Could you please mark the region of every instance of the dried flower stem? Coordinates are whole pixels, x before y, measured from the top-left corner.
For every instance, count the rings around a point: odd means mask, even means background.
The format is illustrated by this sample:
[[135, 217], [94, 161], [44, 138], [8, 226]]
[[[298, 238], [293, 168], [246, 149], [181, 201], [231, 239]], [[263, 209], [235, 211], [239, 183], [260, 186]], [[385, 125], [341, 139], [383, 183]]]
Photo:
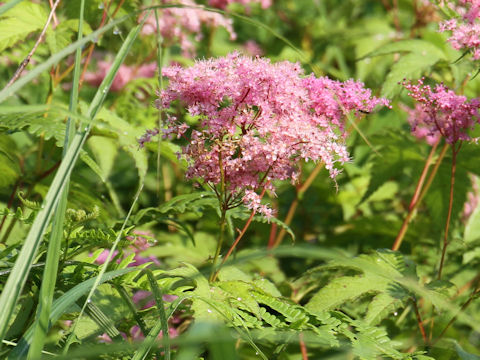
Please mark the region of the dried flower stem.
[[451, 220], [452, 211], [454, 196], [455, 175], [456, 169], [456, 159], [460, 146], [456, 149], [454, 143], [452, 146], [452, 159], [451, 174], [450, 189], [449, 204], [444, 236], [442, 251], [438, 273], [438, 278], [440, 281], [441, 277], [445, 259], [446, 251], [448, 244], [448, 239], [449, 227]]
[[51, 9], [50, 13], [48, 17], [45, 25], [43, 28], [41, 33], [33, 47], [27, 56], [22, 62], [14, 74], [5, 87], [6, 88], [10, 86], [18, 79], [25, 68], [29, 63], [32, 57], [36, 51], [38, 47], [43, 40], [44, 36], [53, 17], [55, 13], [55, 10], [61, 0], [56, 0]]

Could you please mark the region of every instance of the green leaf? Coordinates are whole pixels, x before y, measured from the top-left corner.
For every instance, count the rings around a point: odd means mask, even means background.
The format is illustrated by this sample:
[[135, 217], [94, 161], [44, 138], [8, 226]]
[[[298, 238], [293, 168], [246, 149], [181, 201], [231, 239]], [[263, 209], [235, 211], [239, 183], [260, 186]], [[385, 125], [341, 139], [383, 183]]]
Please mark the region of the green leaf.
[[[196, 192], [191, 194], [179, 195], [177, 196], [159, 206], [157, 209], [160, 213], [167, 213], [171, 212], [176, 213], [183, 213], [188, 210], [197, 210], [201, 209], [205, 206], [212, 207], [218, 206], [218, 202], [214, 193], [210, 192]], [[143, 211], [138, 213], [143, 216]]]
[[403, 305], [403, 302], [387, 293], [379, 293], [372, 299], [368, 306], [367, 312], [365, 318], [365, 322], [370, 325], [376, 325], [389, 316], [394, 315], [396, 310]]
[[307, 304], [306, 308], [313, 312], [325, 311], [333, 309], [348, 301], [352, 301], [365, 294], [372, 292], [380, 292], [386, 290], [388, 281], [380, 277], [376, 278], [368, 276], [357, 276], [355, 277], [349, 276], [334, 279], [313, 296]]
[[42, 29], [46, 23], [48, 14], [43, 6], [29, 1], [25, 1], [15, 6], [4, 14], [2, 16], [0, 23], [0, 52], [12, 46], [20, 40], [25, 40], [30, 33]]
[[436, 46], [431, 42], [419, 39], [407, 39], [409, 40], [404, 40], [393, 42], [388, 43], [371, 52], [363, 57], [364, 58], [372, 57], [389, 54], [396, 53], [404, 52], [420, 54], [420, 55], [428, 57], [434, 57], [438, 59], [446, 59], [445, 55], [441, 49]]
[[400, 83], [405, 79], [412, 79], [421, 77], [423, 73], [428, 70], [440, 60], [440, 58], [434, 54], [428, 56], [422, 53], [409, 53], [409, 54], [402, 56], [399, 61], [392, 66], [391, 70], [387, 76], [382, 88], [381, 97], [392, 98], [399, 94], [403, 88]]
[[17, 179], [20, 173], [20, 168], [18, 160], [14, 153], [16, 149], [16, 145], [14, 141], [10, 138], [6, 136], [0, 134], [0, 174], [2, 174], [0, 177], [0, 188], [7, 187], [13, 184]]
[[480, 239], [480, 206], [477, 206], [473, 213], [470, 216], [465, 227], [464, 237], [464, 241], [467, 243]]
[[375, 156], [372, 161], [372, 175], [369, 182], [368, 187], [360, 202], [361, 203], [368, 199], [383, 185], [389, 181], [397, 179], [402, 175], [407, 167], [411, 167], [416, 164], [422, 164], [425, 160], [412, 141], [412, 139], [407, 137], [388, 132], [385, 136], [389, 143], [379, 151], [381, 156]]
[[[355, 258], [331, 261], [328, 266], [334, 268], [341, 268], [345, 267], [355, 269], [364, 273], [358, 276], [344, 276], [336, 278], [332, 280], [315, 294], [306, 305], [306, 308], [314, 314], [333, 309], [343, 304], [348, 301], [353, 301], [358, 298], [369, 293], [378, 294], [384, 293], [394, 298], [402, 300], [407, 298], [410, 294], [404, 288], [392, 280], [404, 276], [415, 277], [415, 267], [403, 257], [400, 253], [387, 250], [380, 250], [370, 255], [361, 255]], [[375, 321], [378, 317], [388, 306], [385, 299], [378, 299], [378, 304], [374, 304], [375, 308], [369, 308], [370, 314], [367, 313], [369, 321]]]
[[[51, 53], [54, 54], [66, 47], [71, 43], [73, 35], [77, 32], [79, 20], [77, 19], [69, 19], [71, 20], [61, 21], [55, 29], [49, 28], [46, 33], [46, 38], [45, 40]], [[84, 28], [83, 33], [86, 35], [90, 34], [92, 31], [88, 23], [84, 22], [83, 24]]]
[[20, 107], [18, 113], [9, 113], [3, 112], [0, 116], [0, 130], [19, 131], [26, 128], [32, 135], [38, 136], [43, 135], [45, 140], [55, 139], [57, 147], [63, 147], [65, 137], [66, 125], [63, 123], [65, 116], [54, 110], [50, 112], [32, 111], [27, 111], [23, 112]]

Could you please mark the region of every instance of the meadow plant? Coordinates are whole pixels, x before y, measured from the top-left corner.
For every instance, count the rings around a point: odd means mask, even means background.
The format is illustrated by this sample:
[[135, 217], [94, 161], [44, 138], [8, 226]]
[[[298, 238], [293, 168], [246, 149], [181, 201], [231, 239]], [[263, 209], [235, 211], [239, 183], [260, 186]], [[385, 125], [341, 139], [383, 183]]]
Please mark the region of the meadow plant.
[[[330, 357], [356, 359], [436, 360], [479, 357], [480, 281], [479, 137], [480, 77], [472, 76], [480, 58], [480, 0], [436, 1], [356, 0], [208, 0], [62, 1], [14, 0], [0, 3], [0, 145], [0, 358], [19, 359], [81, 358], [124, 359], [321, 359]], [[390, 102], [407, 113], [410, 133], [400, 113], [390, 110]], [[279, 247], [287, 232], [296, 244]], [[438, 30], [451, 33], [446, 44]], [[424, 165], [416, 186], [411, 180]]]
[[459, 18], [455, 18], [444, 21], [439, 24], [439, 29], [441, 32], [450, 31], [453, 33], [448, 40], [454, 49], [459, 50], [463, 49], [471, 51], [475, 60], [480, 59], [480, 2], [477, 0], [459, 0], [458, 3], [454, 2], [448, 2], [445, 4], [459, 14]]
[[[162, 111], [168, 109], [171, 103], [178, 100], [187, 109], [189, 114], [198, 118], [199, 126], [188, 132], [190, 138], [187, 145], [182, 148], [189, 165], [186, 176], [191, 179], [200, 179], [215, 191], [225, 211], [243, 202], [247, 207], [268, 217], [272, 217], [272, 210], [261, 203], [257, 191], [264, 188], [274, 192], [276, 180], [289, 180], [294, 184], [298, 177], [298, 164], [300, 160], [322, 162], [334, 179], [340, 171], [338, 166], [350, 160], [344, 141], [346, 135], [343, 119], [349, 111], [372, 111], [378, 104], [387, 105], [387, 101], [372, 96], [371, 92], [360, 83], [350, 80], [342, 83], [325, 77], [303, 76], [303, 71], [298, 64], [283, 62], [273, 64], [266, 58], [252, 58], [233, 53], [226, 57], [200, 61], [188, 69], [175, 66], [163, 69], [162, 74], [170, 80], [168, 87], [161, 91], [157, 106]], [[174, 133], [178, 137], [184, 136], [190, 127], [173, 116], [168, 116], [164, 133], [168, 135]]]
[[[166, 46], [170, 46], [174, 44], [178, 44], [182, 50], [182, 54], [187, 57], [193, 57], [196, 53], [196, 45], [191, 39], [192, 36], [196, 42], [203, 38], [202, 26], [214, 29], [220, 27], [225, 28], [230, 35], [231, 40], [236, 40], [236, 34], [233, 28], [233, 23], [231, 19], [225, 17], [221, 14], [205, 10], [202, 6], [191, 0], [162, 0], [161, 5], [172, 5], [171, 7], [166, 8], [159, 12], [158, 23], [154, 13], [149, 15], [140, 33], [145, 36], [156, 35], [158, 30]], [[180, 5], [180, 7], [176, 7], [173, 5]]]

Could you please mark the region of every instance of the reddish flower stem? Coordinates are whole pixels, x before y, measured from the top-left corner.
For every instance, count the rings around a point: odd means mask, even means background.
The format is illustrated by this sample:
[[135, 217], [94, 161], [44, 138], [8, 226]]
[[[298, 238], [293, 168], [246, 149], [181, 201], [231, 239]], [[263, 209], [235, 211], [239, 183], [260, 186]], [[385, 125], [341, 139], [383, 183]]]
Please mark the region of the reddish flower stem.
[[[291, 223], [294, 215], [298, 206], [299, 200], [308, 189], [316, 178], [323, 167], [323, 163], [319, 162], [314, 169], [310, 174], [307, 179], [297, 190], [296, 198], [291, 204], [284, 222], [288, 227]], [[286, 234], [286, 230], [282, 228], [276, 238], [272, 248], [279, 246], [283, 239]]]
[[449, 322], [445, 327], [437, 338], [432, 342], [432, 346], [438, 342], [444, 335], [449, 328], [455, 321], [457, 318], [459, 313], [463, 311], [467, 308], [480, 292], [480, 289], [477, 287], [480, 285], [478, 281], [474, 289], [471, 294], [467, 300], [462, 306], [459, 311]]
[[[420, 185], [420, 181], [424, 181], [423, 177], [425, 171], [425, 178], [428, 171], [428, 167], [434, 152], [434, 147], [428, 157], [423, 171], [411, 202], [409, 207], [409, 211], [404, 221], [396, 238], [392, 247], [392, 250], [397, 251], [400, 247], [406, 233], [408, 229], [409, 224], [415, 212], [429, 188], [434, 179], [440, 165], [443, 159], [448, 148], [448, 144], [445, 144], [441, 151], [434, 168], [430, 174], [424, 187]], [[417, 201], [413, 201], [415, 197]]]
[[300, 333], [299, 336], [299, 342], [302, 356], [302, 360], [308, 360], [308, 356], [307, 349], [306, 345], [303, 339], [303, 333]]
[[425, 344], [427, 344], [427, 337], [425, 329], [423, 325], [423, 323], [418, 307], [417, 303], [415, 298], [412, 297], [412, 302], [416, 317], [420, 332], [421, 332], [422, 338]]
[[[246, 232], [252, 221], [255, 214], [255, 210], [252, 210], [252, 212], [250, 216], [234, 242], [223, 259], [218, 270], [215, 272], [211, 279], [212, 282], [216, 280], [219, 271], [221, 267], [222, 267], [233, 252], [235, 248]], [[266, 191], [266, 187], [264, 187], [260, 195], [260, 200], [264, 195]]]
[[452, 211], [454, 196], [455, 175], [456, 169], [456, 159], [459, 149], [455, 149], [455, 145], [452, 145], [452, 158], [451, 175], [450, 188], [449, 205], [445, 229], [443, 244], [442, 251], [439, 268], [438, 273], [438, 278], [440, 281], [444, 264], [446, 252], [447, 247], [449, 243], [448, 240], [449, 227], [451, 220]]

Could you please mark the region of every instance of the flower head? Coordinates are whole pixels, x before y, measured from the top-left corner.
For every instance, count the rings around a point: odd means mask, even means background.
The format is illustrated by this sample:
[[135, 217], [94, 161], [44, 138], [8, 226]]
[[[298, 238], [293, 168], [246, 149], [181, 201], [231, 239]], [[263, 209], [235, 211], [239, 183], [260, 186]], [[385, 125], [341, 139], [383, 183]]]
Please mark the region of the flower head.
[[[197, 40], [202, 39], [202, 25], [213, 28], [224, 27], [230, 35], [231, 40], [235, 40], [236, 35], [233, 29], [233, 24], [232, 20], [225, 17], [221, 14], [215, 12], [204, 10], [201, 5], [196, 4], [193, 0], [161, 0], [162, 4], [180, 5], [182, 7], [177, 7], [165, 8], [158, 12], [158, 28], [160, 33], [164, 40], [171, 44], [179, 44], [185, 57], [193, 57], [195, 54], [195, 47], [191, 40], [192, 35]], [[157, 30], [157, 22], [155, 14], [150, 14], [140, 32], [144, 35], [156, 34]]]
[[[285, 61], [273, 64], [268, 59], [244, 57], [234, 53], [222, 58], [199, 61], [192, 67], [186, 69], [176, 66], [163, 69], [163, 75], [169, 79], [169, 87], [160, 93], [158, 108], [168, 108], [173, 101], [179, 101], [184, 104], [190, 114], [199, 118], [199, 127], [190, 130], [190, 143], [183, 148], [183, 154], [189, 162], [187, 178], [200, 178], [213, 187], [223, 185], [229, 193], [230, 205], [242, 200], [252, 209], [271, 217], [271, 210], [260, 204], [256, 191], [264, 187], [274, 191], [273, 180], [297, 180], [297, 164], [299, 160], [322, 161], [333, 178], [339, 172], [337, 167], [350, 159], [344, 143], [344, 128], [342, 120], [347, 112], [354, 110], [370, 111], [378, 104], [385, 104], [385, 100], [375, 99], [361, 83], [350, 81], [342, 83], [325, 78], [303, 77], [303, 72], [299, 65]], [[185, 125], [174, 121], [169, 121], [167, 132], [176, 132], [176, 128]]]
[[437, 139], [441, 136], [445, 138], [446, 142], [450, 144], [454, 144], [463, 140], [470, 140], [469, 132], [480, 120], [478, 112], [480, 105], [479, 99], [468, 100], [465, 96], [457, 94], [442, 84], [437, 84], [434, 88], [424, 84], [424, 80], [420, 79], [417, 84], [404, 82], [404, 86], [408, 91], [408, 93], [417, 103], [414, 113], [415, 117], [409, 120], [411, 124], [413, 133], [420, 131], [432, 139]]
[[260, 3], [262, 8], [266, 9], [272, 5], [273, 0], [209, 0], [208, 4], [211, 6], [216, 7], [221, 9], [225, 9], [229, 4], [234, 3], [238, 3], [244, 5], [248, 5], [255, 2]]
[[459, 50], [464, 49], [468, 49], [472, 50], [474, 59], [476, 60], [480, 59], [480, 24], [478, 21], [480, 17], [480, 0], [459, 0], [458, 5], [449, 6], [459, 13], [460, 17], [457, 19], [451, 19], [440, 23], [439, 30], [440, 32], [451, 31], [452, 34], [448, 40], [454, 49]]

